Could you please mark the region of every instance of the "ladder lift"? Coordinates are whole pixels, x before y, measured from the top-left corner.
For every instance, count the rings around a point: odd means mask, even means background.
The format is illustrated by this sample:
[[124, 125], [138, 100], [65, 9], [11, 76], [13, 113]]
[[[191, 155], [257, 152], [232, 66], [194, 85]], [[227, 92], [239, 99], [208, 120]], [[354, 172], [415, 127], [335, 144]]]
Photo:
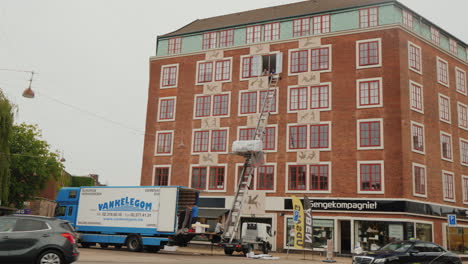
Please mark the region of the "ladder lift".
[[[232, 249], [234, 243], [237, 251], [242, 251], [246, 253], [252, 250], [252, 245], [241, 245], [235, 242], [238, 234], [241, 217], [241, 212], [245, 198], [251, 184], [253, 174], [256, 168], [263, 163], [263, 150], [258, 151], [247, 151], [235, 154], [245, 157], [245, 161], [242, 169], [242, 173], [239, 179], [236, 192], [233, 203], [226, 222], [224, 226], [224, 232], [222, 236], [222, 243], [226, 251], [226, 247], [231, 247]], [[279, 74], [270, 74], [266, 95], [263, 100], [258, 121], [252, 141], [256, 141], [263, 146], [263, 143], [266, 132], [266, 128], [271, 111], [272, 106], [277, 95], [275, 95], [277, 85], [280, 78]]]

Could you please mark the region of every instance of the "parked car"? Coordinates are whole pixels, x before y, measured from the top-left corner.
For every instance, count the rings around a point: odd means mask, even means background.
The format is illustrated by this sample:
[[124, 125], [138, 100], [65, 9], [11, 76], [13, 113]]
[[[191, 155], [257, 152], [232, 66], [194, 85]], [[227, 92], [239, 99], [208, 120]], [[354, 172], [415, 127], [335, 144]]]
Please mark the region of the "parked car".
[[71, 263], [77, 260], [79, 256], [79, 252], [76, 244], [77, 236], [72, 226], [66, 221], [60, 219], [48, 217], [18, 215], [0, 216], [0, 263], [34, 263], [43, 264], [47, 263], [60, 264], [66, 264]]
[[406, 264], [410, 263], [431, 264], [462, 264], [461, 259], [455, 254], [434, 243], [415, 240], [411, 240], [407, 241], [403, 241], [390, 243], [375, 251], [370, 251], [360, 255], [353, 257], [353, 264]]

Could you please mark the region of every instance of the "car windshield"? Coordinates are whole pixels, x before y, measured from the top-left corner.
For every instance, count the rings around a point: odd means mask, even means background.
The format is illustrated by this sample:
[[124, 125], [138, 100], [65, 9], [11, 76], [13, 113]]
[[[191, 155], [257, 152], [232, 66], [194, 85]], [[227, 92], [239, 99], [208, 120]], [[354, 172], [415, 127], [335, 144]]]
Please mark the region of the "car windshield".
[[379, 250], [387, 251], [404, 252], [405, 252], [411, 247], [413, 243], [407, 242], [395, 242], [386, 245]]

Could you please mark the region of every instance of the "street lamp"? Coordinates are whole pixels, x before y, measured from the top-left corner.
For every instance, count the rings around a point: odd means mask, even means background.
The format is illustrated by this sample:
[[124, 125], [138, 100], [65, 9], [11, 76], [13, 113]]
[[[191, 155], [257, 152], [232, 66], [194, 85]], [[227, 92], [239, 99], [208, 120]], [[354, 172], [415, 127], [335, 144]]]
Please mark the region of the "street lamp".
[[31, 71], [31, 77], [29, 81], [29, 87], [23, 91], [22, 96], [26, 98], [33, 98], [35, 97], [35, 93], [34, 92], [31, 88], [32, 81], [33, 79], [34, 73], [35, 72]]

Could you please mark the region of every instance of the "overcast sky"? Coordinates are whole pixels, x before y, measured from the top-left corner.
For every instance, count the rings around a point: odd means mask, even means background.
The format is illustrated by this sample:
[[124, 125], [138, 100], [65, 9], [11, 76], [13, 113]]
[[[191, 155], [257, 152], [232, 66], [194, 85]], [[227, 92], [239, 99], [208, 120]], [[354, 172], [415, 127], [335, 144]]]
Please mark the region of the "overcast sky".
[[[36, 99], [25, 99], [20, 96], [30, 76], [26, 73], [0, 71], [0, 87], [19, 108], [16, 121], [37, 124], [42, 129], [44, 138], [51, 144], [54, 150], [64, 151], [66, 170], [75, 175], [99, 174], [102, 182], [112, 185], [139, 185], [142, 161], [143, 138], [147, 101], [149, 57], [154, 55], [156, 36], [173, 31], [196, 19], [300, 1], [290, 0], [238, 0], [234, 1], [218, 0], [73, 0], [0, 0], [0, 69], [34, 70], [38, 73], [33, 82], [33, 88], [37, 93]], [[468, 4], [467, 0], [400, 0], [404, 4], [462, 40], [468, 43], [468, 30], [464, 21]]]

